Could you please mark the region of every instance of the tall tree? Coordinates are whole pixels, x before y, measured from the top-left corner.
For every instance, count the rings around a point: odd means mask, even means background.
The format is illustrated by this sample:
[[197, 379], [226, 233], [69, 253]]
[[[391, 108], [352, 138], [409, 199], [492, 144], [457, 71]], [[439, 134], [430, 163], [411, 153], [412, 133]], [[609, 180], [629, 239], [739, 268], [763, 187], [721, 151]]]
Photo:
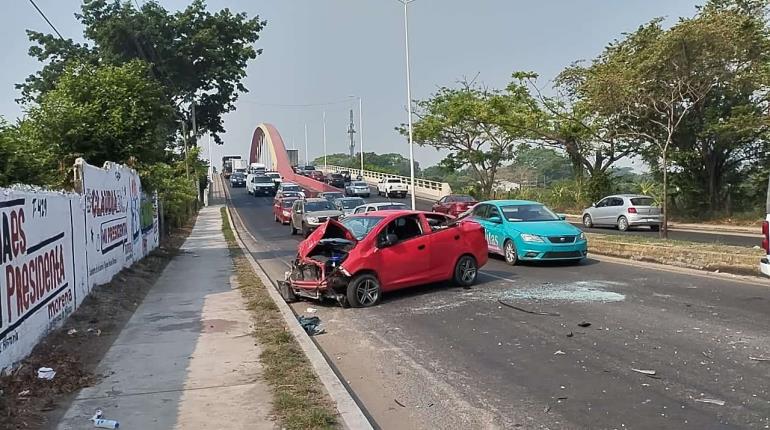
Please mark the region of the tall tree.
[[[414, 141], [420, 145], [431, 146], [439, 150], [449, 152], [442, 163], [445, 167], [456, 169], [467, 167], [478, 182], [482, 195], [490, 195], [494, 186], [498, 171], [503, 163], [513, 158], [518, 143], [528, 135], [532, 101], [529, 92], [520, 88], [510, 88], [504, 92], [490, 90], [465, 82], [458, 88], [441, 87], [430, 99], [417, 101], [416, 121], [413, 126]], [[402, 134], [407, 135], [407, 128], [403, 124], [399, 129]]]
[[76, 44], [70, 40], [63, 41], [52, 36], [29, 32], [30, 40], [38, 44], [30, 49], [30, 54], [47, 63], [41, 71], [28, 77], [25, 83], [19, 85], [24, 101], [38, 101], [44, 93], [54, 88], [67, 63], [73, 60], [102, 64], [120, 65], [134, 60], [140, 60], [151, 64], [151, 75], [162, 84], [166, 95], [175, 107], [176, 115], [184, 121], [187, 129], [191, 130], [193, 122], [192, 114], [195, 110], [195, 124], [199, 133], [211, 132], [217, 143], [222, 143], [219, 134], [223, 132], [222, 116], [232, 110], [240, 92], [248, 91], [242, 83], [246, 73], [246, 63], [262, 52], [253, 47], [266, 23], [257, 17], [249, 18], [243, 13], [233, 13], [227, 8], [213, 14], [208, 11], [203, 0], [195, 0], [185, 9], [171, 14], [156, 1], [145, 2], [138, 11], [130, 1], [106, 0], [84, 0], [81, 13], [76, 16], [85, 27], [84, 36], [94, 44], [90, 46]]

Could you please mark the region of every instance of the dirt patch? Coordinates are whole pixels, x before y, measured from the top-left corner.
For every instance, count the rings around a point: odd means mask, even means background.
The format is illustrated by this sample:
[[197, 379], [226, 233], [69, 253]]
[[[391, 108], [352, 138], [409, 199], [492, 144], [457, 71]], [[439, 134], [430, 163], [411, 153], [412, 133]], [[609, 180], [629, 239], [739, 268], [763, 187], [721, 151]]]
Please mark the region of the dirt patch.
[[[79, 308], [67, 319], [62, 328], [50, 333], [39, 343], [28, 357], [0, 378], [0, 430], [9, 430], [39, 428], [54, 428], [79, 389], [92, 385], [104, 375], [94, 375], [94, 370], [170, 260], [177, 254], [179, 248], [192, 230], [194, 218], [184, 227], [175, 231], [162, 243], [161, 247], [131, 267], [123, 270], [108, 284], [95, 287]], [[41, 367], [51, 367], [57, 372], [52, 381], [37, 379], [37, 370]]]

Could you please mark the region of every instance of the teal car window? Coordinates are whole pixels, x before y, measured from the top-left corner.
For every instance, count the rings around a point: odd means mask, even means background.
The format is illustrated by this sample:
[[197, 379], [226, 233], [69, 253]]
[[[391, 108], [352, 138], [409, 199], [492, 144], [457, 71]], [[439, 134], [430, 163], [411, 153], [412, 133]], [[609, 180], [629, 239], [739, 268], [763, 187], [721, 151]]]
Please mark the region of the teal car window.
[[544, 206], [539, 204], [527, 204], [525, 205], [516, 205], [502, 206], [501, 209], [505, 219], [511, 222], [522, 222], [545, 221], [557, 221], [561, 219], [558, 216]]

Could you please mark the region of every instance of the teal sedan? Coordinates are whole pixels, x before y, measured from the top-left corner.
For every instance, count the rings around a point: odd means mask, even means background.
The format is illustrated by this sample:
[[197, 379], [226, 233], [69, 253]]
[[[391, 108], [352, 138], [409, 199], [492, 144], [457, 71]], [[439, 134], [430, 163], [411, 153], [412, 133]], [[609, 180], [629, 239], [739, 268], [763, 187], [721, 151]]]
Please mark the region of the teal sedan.
[[489, 252], [504, 256], [507, 263], [513, 265], [520, 261], [568, 260], [578, 262], [587, 256], [587, 240], [582, 231], [565, 221], [563, 217], [555, 214], [541, 203], [521, 200], [495, 200], [477, 204], [472, 210], [470, 217], [485, 228]]

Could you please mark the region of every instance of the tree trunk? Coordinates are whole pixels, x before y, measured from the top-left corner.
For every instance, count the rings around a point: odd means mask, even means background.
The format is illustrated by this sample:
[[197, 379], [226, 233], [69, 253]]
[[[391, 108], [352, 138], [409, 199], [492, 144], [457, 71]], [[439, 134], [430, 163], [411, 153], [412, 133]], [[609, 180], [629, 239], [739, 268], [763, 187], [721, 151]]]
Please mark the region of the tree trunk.
[[668, 167], [667, 152], [667, 148], [662, 151], [663, 184], [663, 190], [662, 213], [662, 224], [660, 230], [660, 237], [664, 239], [668, 239], [668, 190], [667, 173]]

